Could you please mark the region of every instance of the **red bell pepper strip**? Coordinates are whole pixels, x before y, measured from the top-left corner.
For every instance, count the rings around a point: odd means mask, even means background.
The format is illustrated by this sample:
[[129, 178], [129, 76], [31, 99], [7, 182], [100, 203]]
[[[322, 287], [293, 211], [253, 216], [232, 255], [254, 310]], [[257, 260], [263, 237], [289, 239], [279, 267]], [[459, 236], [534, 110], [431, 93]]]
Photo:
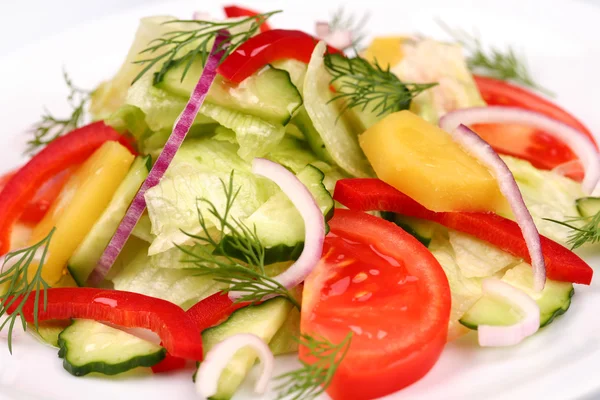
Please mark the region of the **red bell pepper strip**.
[[105, 142], [110, 141], [117, 141], [124, 145], [134, 152], [126, 138], [110, 127], [101, 122], [96, 122], [73, 131], [55, 140], [48, 145], [12, 176], [0, 193], [0, 255], [6, 254], [10, 248], [10, 236], [12, 227], [26, 209], [29, 200], [33, 198], [40, 187], [51, 178], [70, 167], [81, 163]]
[[[19, 219], [19, 221], [28, 224], [36, 224], [41, 221], [52, 204], [56, 199], [60, 193], [63, 187], [71, 176], [73, 171], [69, 169], [61, 172], [51, 179], [46, 182], [37, 192], [33, 198], [28, 203], [25, 209]], [[0, 177], [0, 191], [1, 193], [6, 183], [19, 171], [17, 170]]]
[[[143, 328], [151, 330], [159, 335], [164, 346], [171, 355], [176, 357], [198, 361], [203, 360], [203, 352], [200, 332], [192, 320], [179, 306], [164, 300], [136, 293], [121, 291], [79, 287], [81, 288], [51, 288], [47, 290], [47, 307], [44, 311], [44, 296], [41, 292], [38, 301], [38, 321], [55, 320], [64, 320], [74, 318], [87, 319], [111, 323], [120, 326], [130, 328]], [[34, 323], [34, 316], [35, 296], [29, 296], [26, 301], [22, 310], [25, 320], [29, 323]], [[12, 313], [20, 303], [19, 299], [15, 300], [9, 299], [8, 315]]]
[[199, 330], [203, 331], [222, 322], [230, 316], [233, 312], [250, 304], [251, 303], [243, 302], [234, 303], [225, 293], [219, 292], [199, 302], [189, 309], [187, 311], [188, 316], [195, 322]]
[[169, 372], [179, 370], [185, 368], [187, 363], [185, 359], [173, 356], [167, 352], [165, 358], [157, 364], [151, 367], [152, 372], [156, 374]]
[[[229, 317], [233, 312], [250, 304], [246, 302], [235, 303], [230, 300], [227, 294], [219, 292], [197, 303], [186, 312], [190, 318], [201, 332], [211, 327], [219, 324]], [[154, 373], [162, 373], [184, 368], [186, 364], [185, 360], [172, 356], [168, 352], [166, 358], [158, 364], [151, 368]]]
[[[255, 11], [241, 7], [231, 5], [233, 6], [225, 6], [224, 9], [225, 13], [228, 18], [245, 17], [259, 16], [259, 13]], [[260, 26], [260, 32], [264, 32], [272, 29], [267, 22], [263, 22]], [[260, 22], [260, 18], [257, 18], [257, 21]]]
[[[334, 199], [350, 209], [360, 211], [390, 211], [404, 215], [433, 221], [449, 228], [469, 234], [494, 245], [511, 254], [530, 262], [530, 256], [520, 229], [517, 223], [492, 213], [448, 212], [434, 212], [427, 209], [406, 195], [381, 180], [375, 179], [344, 179], [337, 182], [334, 193]], [[593, 271], [587, 263], [571, 251], [557, 243], [545, 237], [540, 235], [541, 243], [546, 265], [548, 279], [589, 285], [592, 279]]]
[[[294, 59], [305, 63], [309, 62], [313, 51], [319, 40], [302, 31], [294, 30], [275, 29], [264, 32], [251, 38], [242, 44], [228, 56], [218, 69], [218, 73], [229, 80], [235, 83], [239, 83], [265, 66], [275, 61], [283, 59]], [[328, 45], [328, 51], [331, 53], [341, 53], [341, 51]]]

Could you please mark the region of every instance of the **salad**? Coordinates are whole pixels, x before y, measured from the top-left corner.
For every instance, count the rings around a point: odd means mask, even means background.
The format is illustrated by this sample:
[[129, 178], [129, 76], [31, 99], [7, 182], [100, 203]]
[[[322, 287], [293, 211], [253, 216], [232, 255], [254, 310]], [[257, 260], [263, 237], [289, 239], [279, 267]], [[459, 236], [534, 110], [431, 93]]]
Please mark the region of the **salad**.
[[[375, 399], [401, 390], [425, 376], [436, 363], [447, 343], [465, 335], [475, 335], [481, 347], [517, 346], [542, 329], [560, 329], [560, 316], [569, 310], [576, 285], [590, 285], [594, 270], [573, 251], [600, 241], [600, 158], [594, 136], [581, 122], [542, 95], [552, 95], [536, 83], [515, 51], [485, 50], [478, 39], [445, 26], [451, 38], [443, 42], [419, 35], [377, 37], [367, 42], [361, 30], [368, 21], [340, 12], [329, 22], [317, 22], [313, 33], [271, 26], [268, 19], [280, 11], [260, 13], [237, 6], [227, 6], [224, 18], [198, 13], [187, 21], [161, 15], [142, 19], [126, 59], [116, 74], [89, 92], [78, 88], [65, 73], [73, 112], [68, 119], [47, 114], [31, 130], [28, 163], [0, 177], [0, 333], [12, 353], [12, 338], [26, 331], [57, 349], [65, 370], [78, 378], [92, 373], [108, 377], [141, 368], [156, 374], [188, 374], [201, 399], [231, 399], [258, 361], [257, 394], [274, 387], [280, 398], [309, 399], [325, 393], [333, 399]], [[301, 368], [282, 374], [276, 372], [275, 357], [297, 353]]]

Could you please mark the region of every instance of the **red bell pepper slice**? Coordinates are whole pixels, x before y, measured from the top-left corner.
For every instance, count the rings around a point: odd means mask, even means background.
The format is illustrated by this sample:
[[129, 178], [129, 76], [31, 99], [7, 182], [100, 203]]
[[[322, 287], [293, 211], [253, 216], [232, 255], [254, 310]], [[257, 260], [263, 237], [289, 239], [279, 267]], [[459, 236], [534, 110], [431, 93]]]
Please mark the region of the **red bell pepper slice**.
[[[448, 212], [434, 212], [427, 209], [406, 195], [381, 180], [375, 179], [344, 179], [337, 182], [334, 193], [334, 199], [350, 209], [360, 211], [390, 211], [413, 217], [434, 221], [449, 228], [469, 234], [494, 245], [515, 256], [531, 262], [528, 250], [519, 227], [515, 222], [492, 213]], [[589, 285], [592, 279], [593, 271], [589, 265], [574, 253], [561, 245], [545, 237], [540, 235], [541, 243], [546, 265], [548, 279]]]
[[152, 372], [156, 374], [165, 373], [182, 369], [186, 367], [187, 363], [185, 359], [173, 356], [167, 352], [165, 358], [157, 364], [151, 367]]
[[124, 145], [134, 152], [126, 138], [110, 127], [101, 122], [96, 122], [73, 131], [53, 141], [37, 154], [14, 175], [6, 184], [0, 193], [0, 255], [6, 254], [10, 248], [10, 236], [12, 227], [26, 209], [29, 200], [33, 198], [40, 187], [50, 179], [70, 167], [81, 163], [105, 142], [110, 141], [117, 141]]
[[228, 295], [225, 293], [219, 292], [199, 302], [189, 309], [187, 311], [188, 316], [195, 322], [199, 330], [202, 331], [218, 324], [222, 322], [230, 316], [233, 312], [250, 304], [246, 302], [240, 302], [236, 303], [229, 299]]
[[[275, 61], [283, 59], [294, 59], [305, 63], [309, 62], [313, 51], [319, 40], [302, 31], [294, 30], [274, 29], [262, 33], [251, 38], [242, 44], [230, 55], [225, 60], [218, 68], [218, 73], [229, 80], [235, 83], [239, 83], [265, 66]], [[331, 53], [341, 53], [341, 51], [328, 45], [328, 51]]]
[[[63, 187], [72, 175], [72, 168], [59, 173], [40, 187], [35, 195], [28, 203], [25, 209], [19, 219], [19, 221], [28, 224], [36, 224], [41, 221], [52, 204], [56, 199], [60, 193]], [[0, 179], [0, 193], [6, 184], [19, 170], [16, 170], [4, 175]]]
[[[65, 320], [73, 318], [87, 319], [111, 323], [120, 326], [130, 328], [143, 328], [151, 330], [159, 335], [164, 346], [171, 355], [176, 357], [198, 361], [203, 360], [203, 352], [200, 331], [188, 315], [179, 306], [164, 300], [130, 292], [80, 287], [82, 288], [51, 288], [47, 290], [47, 307], [44, 311], [44, 296], [41, 292], [38, 301], [38, 321], [55, 320]], [[29, 323], [34, 323], [34, 316], [35, 296], [28, 296], [22, 310], [25, 320]], [[8, 314], [12, 313], [20, 303], [20, 299], [9, 299], [7, 310]]]
[[[233, 312], [250, 304], [246, 302], [235, 303], [229, 299], [227, 294], [219, 292], [197, 303], [186, 312], [189, 317], [196, 325], [200, 332], [211, 327], [219, 324], [229, 317]], [[184, 368], [186, 364], [185, 360], [173, 356], [168, 353], [165, 359], [158, 364], [151, 368], [154, 373], [162, 373]]]
[[[246, 8], [230, 5], [232, 6], [225, 6], [224, 9], [225, 13], [228, 18], [245, 17], [250, 17], [259, 15], [259, 13], [255, 11]], [[260, 32], [264, 32], [272, 29], [267, 22], [263, 22], [260, 26]], [[256, 20], [260, 22], [258, 18]]]

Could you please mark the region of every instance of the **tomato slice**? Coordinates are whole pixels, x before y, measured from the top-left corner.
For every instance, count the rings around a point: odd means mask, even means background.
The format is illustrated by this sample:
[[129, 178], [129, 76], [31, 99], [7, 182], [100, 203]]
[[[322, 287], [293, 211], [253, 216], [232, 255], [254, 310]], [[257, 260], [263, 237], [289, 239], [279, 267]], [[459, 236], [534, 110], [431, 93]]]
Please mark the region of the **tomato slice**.
[[[531, 127], [508, 124], [501, 125], [493, 124], [477, 124], [471, 127], [498, 152], [530, 161], [535, 167], [543, 169], [551, 169], [561, 164], [577, 159], [575, 155], [565, 144], [546, 133]], [[500, 80], [474, 75], [475, 81], [482, 96], [488, 105], [514, 106], [538, 112], [565, 123], [580, 131], [596, 143], [592, 134], [580, 121], [566, 111], [549, 101], [527, 90]]]
[[[340, 343], [351, 330], [353, 335], [349, 351], [341, 362], [327, 391], [333, 399], [373, 399], [399, 390], [422, 378], [436, 362], [445, 345], [450, 312], [450, 291], [447, 279], [439, 263], [422, 244], [394, 224], [364, 213], [336, 208], [334, 218], [329, 222], [331, 230], [325, 241], [321, 262], [305, 281], [301, 319], [302, 333], [324, 338], [333, 343]], [[306, 348], [300, 347], [300, 358], [307, 363], [313, 362]]]

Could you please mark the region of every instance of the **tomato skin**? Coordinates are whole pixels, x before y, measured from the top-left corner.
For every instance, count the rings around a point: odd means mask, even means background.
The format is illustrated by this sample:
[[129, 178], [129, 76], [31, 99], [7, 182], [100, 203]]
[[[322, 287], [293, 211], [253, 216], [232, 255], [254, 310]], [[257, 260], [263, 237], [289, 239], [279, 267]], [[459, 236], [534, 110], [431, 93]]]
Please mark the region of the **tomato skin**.
[[[563, 143], [544, 132], [530, 127], [508, 124], [504, 125], [492, 124], [476, 124], [471, 127], [498, 152], [530, 161], [536, 167], [542, 169], [551, 169], [561, 164], [577, 159], [576, 155]], [[571, 126], [584, 134], [597, 146], [594, 136], [582, 123], [569, 113], [551, 102], [525, 89], [497, 79], [475, 75], [474, 79], [483, 98], [488, 105], [512, 106], [538, 112]], [[576, 178], [577, 174], [569, 177]]]
[[[340, 343], [350, 330], [354, 332], [349, 350], [339, 366], [327, 392], [334, 399], [371, 399], [395, 392], [421, 379], [436, 363], [445, 345], [450, 313], [450, 289], [444, 272], [435, 258], [422, 244], [391, 222], [360, 212], [336, 209], [333, 219], [329, 221], [331, 231], [325, 240], [324, 253], [320, 263], [305, 281], [301, 319], [301, 331], [310, 335], [323, 337], [333, 343]], [[300, 346], [300, 359], [308, 363], [314, 362], [306, 348]], [[348, 282], [347, 290], [339, 291], [340, 283]], [[359, 272], [361, 268], [368, 268], [369, 273]], [[398, 276], [406, 277], [399, 283]]]

